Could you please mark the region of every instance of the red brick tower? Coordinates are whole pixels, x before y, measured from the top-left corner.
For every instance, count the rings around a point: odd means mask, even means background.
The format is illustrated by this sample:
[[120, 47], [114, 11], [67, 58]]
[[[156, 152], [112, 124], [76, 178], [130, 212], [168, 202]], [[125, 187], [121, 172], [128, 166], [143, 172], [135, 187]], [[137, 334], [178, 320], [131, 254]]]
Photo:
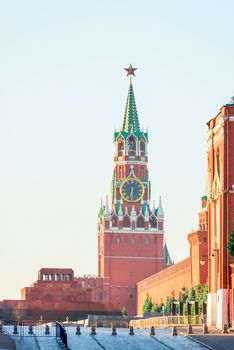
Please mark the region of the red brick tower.
[[207, 195], [204, 195], [201, 200], [201, 209], [198, 215], [199, 222], [198, 223], [198, 229], [188, 234], [188, 239], [190, 246], [191, 275], [191, 285], [194, 286], [207, 283], [208, 259], [208, 251], [207, 253], [208, 245], [208, 224], [207, 201]]
[[114, 134], [114, 169], [112, 182], [111, 207], [106, 198], [106, 204], [101, 206], [99, 215], [98, 234], [98, 259], [99, 277], [104, 278], [104, 302], [118, 304], [126, 308], [128, 314], [133, 315], [136, 311], [136, 283], [148, 276], [160, 271], [164, 265], [163, 253], [164, 221], [164, 214], [160, 198], [158, 207], [150, 206], [151, 186], [148, 174], [148, 154], [147, 150], [148, 138], [148, 132], [140, 129], [134, 94], [132, 80], [135, 68], [130, 67], [126, 69], [130, 78], [130, 83], [122, 128]]
[[221, 108], [217, 116], [208, 122], [208, 186], [208, 254], [209, 258], [208, 281], [209, 288], [208, 303], [208, 322], [221, 328], [223, 324], [231, 322], [234, 318], [233, 306], [234, 304], [234, 285], [232, 268], [234, 267], [233, 260], [228, 253], [227, 249], [230, 233], [233, 229], [234, 217], [234, 123], [234, 98], [232, 101]]

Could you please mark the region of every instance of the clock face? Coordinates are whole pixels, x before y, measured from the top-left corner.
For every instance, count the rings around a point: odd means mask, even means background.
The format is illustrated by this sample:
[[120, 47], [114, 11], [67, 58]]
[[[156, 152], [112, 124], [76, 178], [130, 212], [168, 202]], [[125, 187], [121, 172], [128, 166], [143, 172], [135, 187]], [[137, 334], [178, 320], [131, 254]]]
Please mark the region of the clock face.
[[125, 201], [130, 202], [137, 202], [142, 199], [142, 198], [144, 194], [144, 187], [142, 183], [139, 179], [133, 178], [127, 178], [127, 179], [123, 181], [120, 187], [120, 190], [121, 196]]

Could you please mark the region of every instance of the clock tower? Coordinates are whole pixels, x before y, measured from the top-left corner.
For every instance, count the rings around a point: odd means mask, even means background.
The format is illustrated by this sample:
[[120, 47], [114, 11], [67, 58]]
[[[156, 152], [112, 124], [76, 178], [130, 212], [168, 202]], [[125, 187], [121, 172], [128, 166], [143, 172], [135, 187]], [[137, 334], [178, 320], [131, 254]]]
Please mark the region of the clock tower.
[[110, 203], [107, 195], [105, 205], [101, 204], [98, 227], [98, 269], [99, 277], [102, 277], [104, 286], [103, 293], [104, 302], [117, 304], [126, 309], [128, 314], [132, 315], [136, 314], [136, 283], [145, 278], [163, 269], [167, 263], [164, 252], [164, 214], [160, 197], [157, 209], [151, 201], [151, 184], [148, 169], [148, 132], [140, 127], [134, 94], [132, 78], [136, 69], [130, 65], [126, 70], [130, 80], [122, 128], [114, 133], [114, 168], [111, 186], [111, 194]]

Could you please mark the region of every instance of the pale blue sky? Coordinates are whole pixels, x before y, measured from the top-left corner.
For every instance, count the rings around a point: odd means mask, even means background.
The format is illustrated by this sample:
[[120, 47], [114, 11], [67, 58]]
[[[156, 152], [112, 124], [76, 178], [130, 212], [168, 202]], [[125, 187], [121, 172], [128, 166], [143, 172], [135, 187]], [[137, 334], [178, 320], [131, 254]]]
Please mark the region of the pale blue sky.
[[101, 198], [109, 191], [113, 167], [113, 132], [122, 122], [128, 87], [128, 80], [123, 69], [131, 63], [138, 68], [134, 82], [135, 95], [141, 125], [149, 128], [149, 168], [152, 185], [152, 196], [157, 200], [161, 193], [165, 212], [167, 242], [172, 256], [176, 262], [190, 254], [186, 234], [197, 225], [197, 215], [206, 180], [206, 123], [234, 93], [234, 26], [233, 21], [234, 1], [145, 0], [87, 1], [9, 1], [0, 0], [0, 110], [0, 230], [1, 248], [0, 259], [1, 273], [0, 298], [19, 298], [20, 288], [29, 285], [36, 280], [38, 269], [42, 267], [72, 267], [77, 275], [97, 273], [97, 215]]

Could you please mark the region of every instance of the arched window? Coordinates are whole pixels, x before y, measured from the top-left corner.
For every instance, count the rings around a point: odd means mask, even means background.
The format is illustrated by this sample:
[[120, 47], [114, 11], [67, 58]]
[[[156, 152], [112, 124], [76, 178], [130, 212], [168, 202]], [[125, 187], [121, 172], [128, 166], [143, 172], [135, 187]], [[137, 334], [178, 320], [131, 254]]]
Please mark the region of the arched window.
[[156, 218], [155, 215], [151, 215], [149, 221], [149, 226], [152, 228], [156, 228], [157, 226]]
[[123, 218], [123, 227], [125, 227], [129, 228], [131, 224], [130, 219], [128, 215], [125, 215]]
[[121, 243], [121, 239], [119, 235], [116, 240], [116, 243], [119, 244]]
[[112, 227], [118, 227], [118, 218], [116, 214], [114, 214], [111, 219]]
[[136, 150], [136, 142], [134, 137], [132, 136], [130, 136], [128, 140], [128, 150], [132, 151]]
[[142, 215], [139, 215], [137, 219], [137, 228], [144, 228], [144, 219]]
[[122, 156], [123, 155], [124, 147], [124, 142], [122, 138], [121, 137], [118, 141], [118, 156]]
[[145, 141], [142, 139], [141, 138], [140, 144], [140, 148], [141, 154], [144, 154], [145, 152]]

